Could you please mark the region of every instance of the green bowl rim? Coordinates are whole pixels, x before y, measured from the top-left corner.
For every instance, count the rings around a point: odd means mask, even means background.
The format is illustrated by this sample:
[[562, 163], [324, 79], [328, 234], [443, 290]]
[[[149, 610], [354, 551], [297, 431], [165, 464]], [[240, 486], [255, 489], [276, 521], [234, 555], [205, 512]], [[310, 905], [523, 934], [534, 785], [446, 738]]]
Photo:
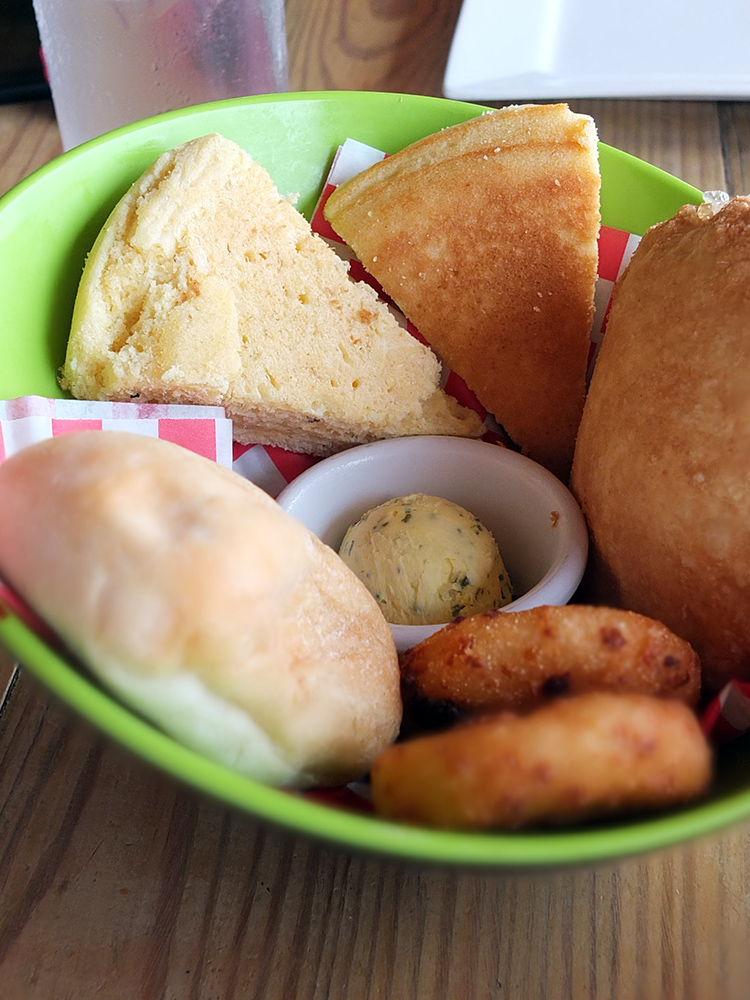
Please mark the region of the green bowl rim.
[[[227, 806], [234, 806], [260, 820], [340, 846], [398, 860], [488, 868], [547, 868], [606, 861], [666, 847], [728, 827], [750, 815], [750, 789], [719, 801], [710, 801], [642, 820], [584, 829], [510, 833], [468, 833], [415, 828], [311, 801], [295, 793], [268, 787], [205, 758], [176, 742], [109, 695], [83, 672], [61, 657], [0, 599], [0, 638], [15, 657], [51, 692], [108, 737], [175, 778]], [[252, 104], [298, 101], [359, 102], [409, 101], [411, 105], [442, 103], [481, 113], [490, 107], [436, 97], [373, 91], [311, 91], [239, 98], [167, 112], [120, 128], [67, 151], [34, 171], [0, 198], [0, 210], [50, 172], [87, 149], [110, 141], [114, 137], [142, 130], [147, 124], [193, 116], [203, 111]], [[674, 185], [689, 202], [701, 203], [701, 191], [620, 149], [599, 143], [613, 159]]]
[[57, 654], [0, 600], [0, 638], [22, 663], [29, 656], [34, 665], [27, 668], [47, 689], [101, 731], [102, 716], [108, 722], [104, 734], [163, 771], [228, 806], [235, 806], [261, 820], [346, 847], [407, 860], [486, 867], [543, 868], [609, 860], [662, 848], [719, 830], [750, 815], [750, 790], [719, 802], [707, 802], [623, 825], [545, 832], [494, 833], [466, 833], [410, 827], [308, 800], [297, 793], [272, 788], [245, 777], [186, 748], [116, 701], [79, 669]]

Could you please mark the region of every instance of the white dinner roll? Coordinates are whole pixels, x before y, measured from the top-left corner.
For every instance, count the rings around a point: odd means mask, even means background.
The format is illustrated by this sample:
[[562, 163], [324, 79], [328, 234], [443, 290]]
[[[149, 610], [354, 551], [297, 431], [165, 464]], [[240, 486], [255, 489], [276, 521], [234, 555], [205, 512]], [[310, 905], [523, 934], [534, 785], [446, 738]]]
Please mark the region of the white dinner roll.
[[118, 431], [90, 431], [60, 436], [26, 448], [0, 465], [0, 572], [107, 687], [178, 740], [204, 754], [260, 781], [293, 788], [339, 784], [365, 775], [374, 757], [397, 737], [401, 717], [398, 662], [391, 631], [372, 596], [335, 553], [255, 486], [235, 473], [172, 443]]

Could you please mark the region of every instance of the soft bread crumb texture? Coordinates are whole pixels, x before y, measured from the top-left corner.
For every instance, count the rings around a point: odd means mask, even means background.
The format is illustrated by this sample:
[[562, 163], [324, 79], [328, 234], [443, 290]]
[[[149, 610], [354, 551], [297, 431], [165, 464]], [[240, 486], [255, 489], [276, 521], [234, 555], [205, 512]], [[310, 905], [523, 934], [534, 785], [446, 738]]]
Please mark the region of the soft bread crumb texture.
[[480, 436], [483, 429], [477, 414], [461, 406], [439, 388], [440, 364], [433, 352], [406, 332], [369, 285], [350, 280], [347, 266], [276, 189], [269, 174], [238, 145], [216, 133], [189, 142], [162, 155], [117, 204], [87, 259], [77, 298], [60, 385], [80, 398], [223, 405], [234, 422], [235, 438], [242, 443], [264, 443], [322, 456], [354, 444], [385, 437], [424, 433]]
[[576, 446], [571, 485], [587, 517], [592, 539], [591, 596], [656, 617], [692, 644], [701, 659], [705, 689], [716, 690], [732, 677], [750, 680], [750, 362], [750, 198], [735, 198], [711, 218], [694, 206], [683, 207], [673, 218], [647, 231], [615, 289], [605, 337], [596, 364]]
[[376, 164], [336, 189], [325, 206], [326, 218], [451, 369], [459, 374], [525, 453], [567, 480], [583, 404], [597, 269], [600, 178], [596, 129], [593, 120], [561, 104], [510, 106], [432, 134]]
[[397, 736], [401, 715], [398, 662], [391, 632], [373, 598], [336, 555], [257, 487], [236, 474], [171, 443], [125, 432], [94, 431], [64, 435], [25, 449], [0, 464], [0, 572], [103, 683], [181, 742], [262, 782], [295, 786], [337, 784], [365, 775], [374, 756]]

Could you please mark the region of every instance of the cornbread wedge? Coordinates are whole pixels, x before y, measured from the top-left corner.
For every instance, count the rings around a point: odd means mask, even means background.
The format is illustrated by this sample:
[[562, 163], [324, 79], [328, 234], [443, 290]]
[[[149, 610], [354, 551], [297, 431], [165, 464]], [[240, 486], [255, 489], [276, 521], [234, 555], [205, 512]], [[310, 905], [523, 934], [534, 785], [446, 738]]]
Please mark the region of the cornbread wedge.
[[116, 206], [91, 251], [80, 283], [60, 385], [79, 398], [223, 405], [234, 424], [234, 438], [243, 443], [264, 443], [321, 456], [372, 439], [411, 434], [481, 435], [482, 426], [476, 414], [460, 406], [439, 388], [440, 366], [435, 354], [405, 331], [372, 289], [349, 279], [346, 265], [311, 229], [304, 217], [278, 193], [269, 174], [235, 143], [215, 133], [196, 139], [162, 155]]
[[594, 121], [560, 105], [511, 106], [446, 129], [417, 142], [374, 165], [333, 191], [324, 212], [331, 225], [449, 366], [459, 374], [525, 453], [566, 479], [583, 405], [596, 276], [600, 178]]

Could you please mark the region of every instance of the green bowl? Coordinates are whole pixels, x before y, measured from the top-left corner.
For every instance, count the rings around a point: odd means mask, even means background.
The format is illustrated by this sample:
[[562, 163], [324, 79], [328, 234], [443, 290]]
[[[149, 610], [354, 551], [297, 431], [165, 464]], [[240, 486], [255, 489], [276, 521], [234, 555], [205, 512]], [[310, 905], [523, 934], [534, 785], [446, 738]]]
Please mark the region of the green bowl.
[[[63, 360], [73, 303], [85, 256], [115, 202], [161, 152], [193, 137], [217, 130], [242, 145], [271, 172], [282, 194], [299, 194], [298, 207], [310, 215], [337, 145], [349, 136], [391, 152], [421, 137], [481, 113], [482, 107], [434, 98], [390, 94], [333, 92], [266, 96], [223, 102], [167, 114], [113, 132], [68, 152], [23, 181], [0, 201], [0, 399], [30, 394], [60, 396], [55, 374]], [[501, 834], [438, 832], [398, 825], [260, 785], [186, 749], [134, 714], [65, 660], [11, 612], [0, 606], [0, 640], [51, 691], [102, 731], [159, 768], [195, 788], [263, 820], [352, 849], [406, 859], [464, 866], [519, 868], [595, 862], [662, 847], [713, 831], [750, 815], [750, 754], [743, 739], [723, 754], [713, 795], [698, 805], [649, 818], [548, 832]], [[603, 223], [641, 235], [648, 226], [672, 215], [682, 204], [702, 201], [698, 190], [618, 150], [601, 145]]]

